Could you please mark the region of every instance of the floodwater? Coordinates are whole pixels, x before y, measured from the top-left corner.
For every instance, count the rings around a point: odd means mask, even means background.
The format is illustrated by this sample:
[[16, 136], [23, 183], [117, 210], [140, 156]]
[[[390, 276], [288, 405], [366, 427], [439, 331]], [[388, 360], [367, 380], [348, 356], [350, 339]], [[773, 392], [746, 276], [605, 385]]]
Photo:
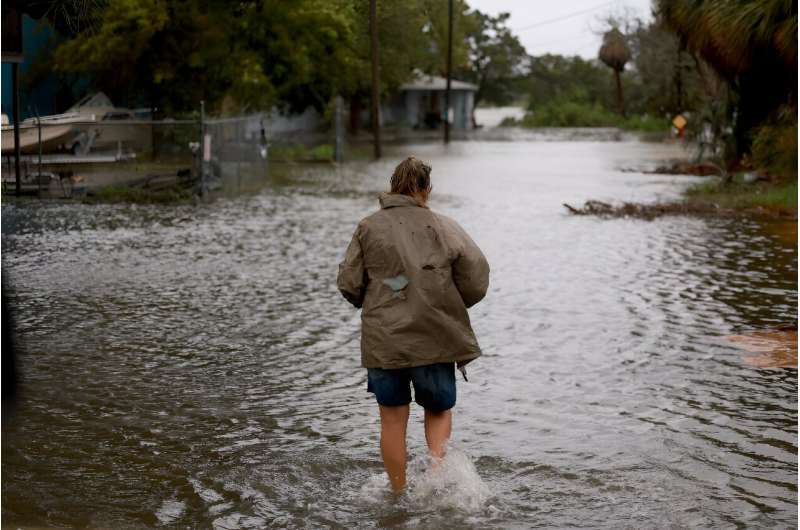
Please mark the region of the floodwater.
[[[12, 414], [4, 408], [2, 459], [3, 526], [226, 528], [620, 528], [737, 527], [794, 528], [797, 524], [797, 369], [755, 369], [725, 336], [795, 323], [797, 310], [797, 248], [771, 225], [750, 220], [668, 217], [651, 221], [567, 216], [562, 205], [589, 199], [643, 201], [673, 198], [692, 178], [621, 172], [619, 168], [653, 165], [682, 154], [677, 147], [633, 141], [543, 141], [540, 134], [535, 141], [479, 141], [390, 147], [384, 162], [294, 168], [256, 193], [220, 198], [206, 205], [147, 206], [34, 203], [2, 205], [3, 280], [13, 287], [19, 338], [20, 398]], [[413, 405], [409, 431], [410, 489], [398, 501], [390, 498], [378, 453], [378, 412], [359, 364], [359, 314], [335, 291], [336, 268], [358, 220], [374, 210], [394, 164], [411, 152], [430, 161], [434, 186], [432, 207], [457, 219], [484, 250], [492, 267], [490, 294], [469, 313], [485, 355], [469, 366], [469, 383], [459, 379], [451, 452], [439, 472], [427, 466], [420, 409]]]

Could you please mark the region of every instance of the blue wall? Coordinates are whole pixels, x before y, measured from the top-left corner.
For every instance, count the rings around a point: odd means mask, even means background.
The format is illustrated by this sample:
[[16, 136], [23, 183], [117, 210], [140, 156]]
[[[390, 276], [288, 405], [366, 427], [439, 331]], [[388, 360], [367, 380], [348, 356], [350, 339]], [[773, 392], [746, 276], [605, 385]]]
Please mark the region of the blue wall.
[[[53, 32], [46, 22], [34, 20], [23, 14], [23, 49], [25, 61], [19, 65], [20, 82], [41, 49], [45, 46], [52, 45]], [[55, 113], [54, 104], [54, 96], [58, 87], [55, 76], [50, 76], [27, 94], [21, 87], [20, 94], [20, 112], [22, 120], [34, 114], [33, 110], [36, 109], [41, 116]], [[13, 123], [12, 102], [12, 93], [11, 64], [3, 62], [1, 75], [2, 87], [2, 111]]]

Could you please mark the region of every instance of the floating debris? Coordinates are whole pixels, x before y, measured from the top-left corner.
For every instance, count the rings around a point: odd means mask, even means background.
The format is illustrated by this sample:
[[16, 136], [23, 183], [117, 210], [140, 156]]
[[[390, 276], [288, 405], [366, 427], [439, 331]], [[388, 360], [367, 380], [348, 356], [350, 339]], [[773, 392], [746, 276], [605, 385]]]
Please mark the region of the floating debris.
[[694, 164], [694, 163], [683, 162], [673, 164], [669, 166], [660, 166], [651, 171], [646, 171], [645, 173], [657, 174], [680, 175], [709, 176], [724, 175], [724, 170], [716, 164], [710, 162]]
[[576, 207], [566, 203], [561, 203], [572, 215], [587, 215], [610, 218], [635, 218], [649, 220], [668, 215], [681, 215], [727, 217], [760, 216], [767, 218], [784, 218], [792, 215], [781, 211], [758, 207], [743, 209], [739, 209], [724, 207], [711, 202], [681, 201], [643, 204], [624, 202], [618, 205], [614, 205], [596, 200], [585, 201], [584, 207]]
[[578, 215], [588, 215], [604, 217], [630, 217], [646, 219], [650, 220], [665, 215], [675, 215], [695, 213], [701, 213], [684, 202], [643, 204], [625, 202], [620, 205], [614, 205], [600, 201], [594, 200], [585, 201], [584, 207], [575, 207], [563, 202], [563, 205], [571, 214]]

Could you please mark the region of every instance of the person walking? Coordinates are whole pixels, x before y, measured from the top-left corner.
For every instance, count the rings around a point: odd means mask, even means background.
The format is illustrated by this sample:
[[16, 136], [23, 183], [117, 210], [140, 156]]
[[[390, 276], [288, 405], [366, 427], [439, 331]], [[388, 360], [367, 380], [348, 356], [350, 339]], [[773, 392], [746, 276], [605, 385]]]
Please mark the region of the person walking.
[[466, 311], [485, 297], [489, 283], [489, 266], [483, 253], [455, 220], [429, 210], [427, 203], [432, 190], [429, 165], [414, 157], [408, 157], [397, 166], [391, 178], [391, 192], [379, 194], [380, 210], [360, 221], [339, 267], [337, 285], [344, 298], [362, 311], [361, 364], [367, 370], [367, 390], [374, 394], [379, 407], [381, 426], [380, 453], [393, 490], [401, 492], [406, 485], [406, 435], [413, 383], [414, 399], [424, 410], [425, 436], [430, 455], [437, 460], [444, 457], [452, 426], [452, 410], [456, 401], [455, 367], [459, 369], [466, 380], [466, 365], [482, 354]]

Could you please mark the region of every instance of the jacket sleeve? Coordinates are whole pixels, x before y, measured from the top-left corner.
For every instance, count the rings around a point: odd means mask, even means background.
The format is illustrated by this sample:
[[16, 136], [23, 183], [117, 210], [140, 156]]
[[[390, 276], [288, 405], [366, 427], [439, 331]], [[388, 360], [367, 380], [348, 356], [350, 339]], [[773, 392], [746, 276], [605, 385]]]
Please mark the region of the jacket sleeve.
[[337, 280], [337, 286], [344, 298], [357, 308], [361, 308], [366, 291], [367, 280], [362, 249], [360, 239], [360, 227], [358, 227], [355, 232], [345, 254], [344, 260], [339, 265], [339, 270]]
[[457, 223], [453, 223], [458, 239], [458, 254], [452, 265], [453, 280], [459, 292], [466, 307], [470, 307], [478, 303], [485, 297], [489, 284], [489, 265], [481, 250], [469, 236]]

